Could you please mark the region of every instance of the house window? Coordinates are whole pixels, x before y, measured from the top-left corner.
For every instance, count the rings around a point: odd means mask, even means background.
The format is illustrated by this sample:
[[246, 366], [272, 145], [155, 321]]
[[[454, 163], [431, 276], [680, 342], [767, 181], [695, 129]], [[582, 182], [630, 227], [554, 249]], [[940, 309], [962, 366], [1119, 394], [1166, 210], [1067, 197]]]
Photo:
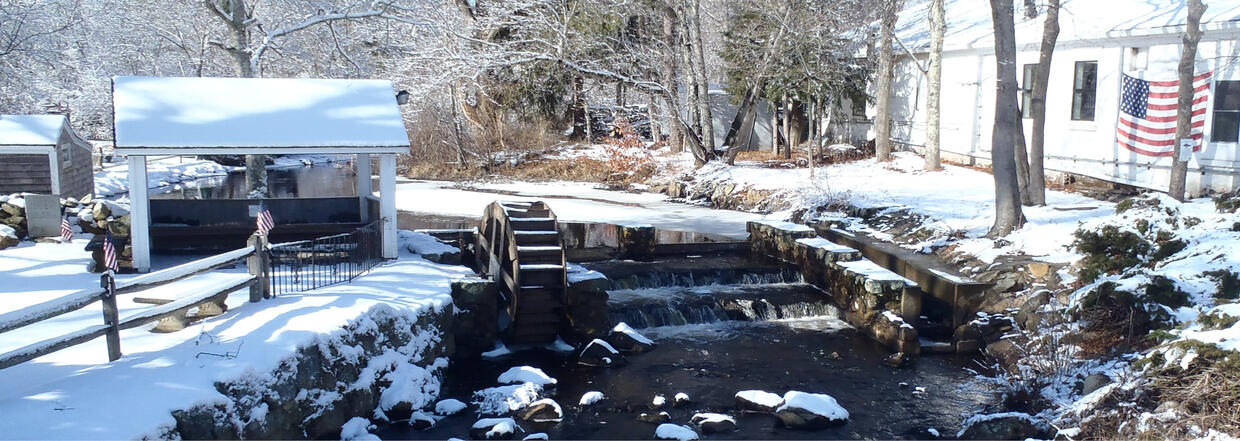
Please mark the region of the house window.
[[1216, 81], [1214, 94], [1213, 121], [1211, 137], [1211, 142], [1237, 142], [1240, 137], [1240, 81]]
[[1072, 104], [1072, 120], [1079, 121], [1093, 121], [1095, 116], [1095, 106], [1097, 71], [1097, 61], [1077, 61], [1075, 65]]
[[1023, 65], [1023, 74], [1021, 84], [1021, 110], [1023, 118], [1031, 118], [1031, 109], [1033, 94], [1033, 84], [1039, 63], [1032, 63]]

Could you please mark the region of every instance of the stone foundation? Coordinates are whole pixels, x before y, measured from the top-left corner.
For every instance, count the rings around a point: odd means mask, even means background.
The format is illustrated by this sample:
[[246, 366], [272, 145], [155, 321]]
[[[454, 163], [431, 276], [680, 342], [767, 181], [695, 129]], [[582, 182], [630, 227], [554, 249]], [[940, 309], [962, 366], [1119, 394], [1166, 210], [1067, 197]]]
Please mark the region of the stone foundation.
[[794, 264], [800, 270], [805, 281], [827, 292], [844, 313], [844, 319], [893, 351], [911, 355], [920, 354], [920, 346], [916, 329], [904, 319], [916, 319], [920, 313], [921, 296], [919, 287], [914, 283], [862, 258], [860, 251], [832, 243], [817, 236], [813, 229], [801, 225], [786, 223], [749, 222], [747, 228], [750, 234], [751, 254], [765, 256]]

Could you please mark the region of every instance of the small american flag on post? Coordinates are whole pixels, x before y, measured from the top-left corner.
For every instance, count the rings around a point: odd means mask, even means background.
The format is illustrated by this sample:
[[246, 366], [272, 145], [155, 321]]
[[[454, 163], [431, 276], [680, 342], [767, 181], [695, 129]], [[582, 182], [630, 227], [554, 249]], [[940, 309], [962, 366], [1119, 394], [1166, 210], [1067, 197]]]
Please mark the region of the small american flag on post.
[[257, 231], [259, 235], [266, 236], [274, 227], [274, 222], [270, 211], [265, 209], [257, 215]]
[[110, 235], [110, 234], [105, 237], [103, 244], [104, 264], [106, 269], [114, 272], [118, 271], [117, 254]]
[[[1178, 142], [1175, 138], [1179, 90], [1179, 80], [1148, 81], [1124, 74], [1122, 80], [1121, 110], [1117, 130], [1117, 143], [1136, 153], [1149, 156], [1172, 156]], [[1197, 142], [1194, 151], [1200, 150], [1209, 99], [1212, 71], [1197, 75], [1193, 80], [1193, 95], [1190, 137]]]
[[61, 228], [61, 237], [64, 242], [67, 242], [73, 239], [73, 231], [67, 217], [62, 217]]

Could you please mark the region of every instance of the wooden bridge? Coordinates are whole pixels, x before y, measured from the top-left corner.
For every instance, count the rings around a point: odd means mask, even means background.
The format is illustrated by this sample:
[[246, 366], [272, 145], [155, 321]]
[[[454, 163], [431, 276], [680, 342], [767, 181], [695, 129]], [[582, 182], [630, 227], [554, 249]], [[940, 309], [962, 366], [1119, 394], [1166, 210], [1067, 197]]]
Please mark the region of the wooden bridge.
[[494, 280], [507, 302], [506, 309], [507, 327], [501, 316], [501, 329], [506, 341], [515, 344], [546, 344], [556, 340], [562, 319], [567, 285], [564, 247], [557, 229], [557, 217], [544, 202], [524, 202], [496, 201], [486, 208], [476, 239], [478, 268]]

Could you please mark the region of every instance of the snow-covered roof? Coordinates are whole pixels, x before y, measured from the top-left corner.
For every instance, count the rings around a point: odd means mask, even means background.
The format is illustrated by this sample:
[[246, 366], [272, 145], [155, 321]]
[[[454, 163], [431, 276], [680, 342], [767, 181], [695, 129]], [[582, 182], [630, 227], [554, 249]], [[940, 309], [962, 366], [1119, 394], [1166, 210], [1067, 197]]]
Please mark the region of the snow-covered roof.
[[0, 145], [40, 146], [57, 145], [66, 118], [62, 115], [0, 115]]
[[391, 81], [380, 80], [225, 78], [116, 77], [113, 82], [116, 147], [119, 153], [142, 154], [174, 153], [169, 150], [185, 149], [197, 154], [337, 152], [344, 153], [407, 153], [409, 142]]
[[[1155, 36], [1176, 36], [1182, 32], [1187, 19], [1185, 2], [1177, 0], [1063, 0], [1059, 17], [1060, 31], [1058, 41], [1066, 45], [1076, 42], [1094, 45], [1103, 45], [1109, 41], [1121, 41], [1133, 38]], [[988, 4], [977, 0], [944, 0], [948, 29], [944, 39], [944, 51], [993, 48], [993, 25]], [[897, 36], [913, 52], [925, 52], [929, 46], [929, 0], [913, 0], [906, 3], [897, 25]], [[1208, 35], [1212, 31], [1240, 31], [1240, 0], [1214, 0], [1207, 2], [1208, 7], [1202, 18], [1202, 28]], [[1023, 17], [1022, 2], [1017, 1], [1016, 38], [1018, 45], [1037, 44], [1041, 41], [1044, 9], [1033, 20]]]

